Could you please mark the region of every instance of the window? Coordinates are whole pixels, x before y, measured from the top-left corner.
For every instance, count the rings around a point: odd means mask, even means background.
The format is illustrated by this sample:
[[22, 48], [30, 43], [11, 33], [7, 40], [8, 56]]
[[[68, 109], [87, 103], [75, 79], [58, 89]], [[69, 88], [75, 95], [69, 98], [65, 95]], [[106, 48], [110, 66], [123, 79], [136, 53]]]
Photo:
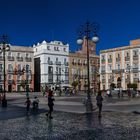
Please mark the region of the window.
[[29, 53], [26, 53], [26, 58], [29, 58]]
[[134, 63], [133, 66], [133, 68], [138, 68], [138, 64], [136, 63]]
[[10, 52], [8, 52], [8, 56], [12, 56], [12, 53]]
[[118, 69], [120, 69], [120, 64], [117, 65]]
[[66, 48], [63, 48], [63, 51], [66, 52]]
[[105, 56], [103, 55], [101, 56], [102, 60], [105, 59]]
[[29, 72], [30, 68], [30, 67], [27, 63], [26, 68], [26, 72]]
[[56, 61], [58, 61], [58, 58], [56, 58]]
[[137, 56], [138, 54], [138, 50], [133, 50], [133, 56]]
[[50, 46], [47, 46], [47, 50], [50, 50]]
[[112, 70], [112, 65], [108, 65], [108, 69], [109, 71]]
[[11, 80], [12, 80], [12, 75], [10, 75], [12, 74], [8, 75], [8, 79]]
[[120, 54], [118, 54], [118, 58], [120, 58]]
[[3, 69], [3, 65], [1, 64], [0, 64], [0, 71], [1, 73]]
[[21, 71], [21, 64], [18, 64], [18, 71]]
[[129, 57], [129, 53], [127, 52], [126, 56]]
[[8, 71], [13, 71], [13, 67], [12, 64], [8, 64]]
[[3, 80], [3, 76], [1, 74], [0, 76], [0, 80]]
[[48, 57], [48, 61], [50, 61], [50, 57]]

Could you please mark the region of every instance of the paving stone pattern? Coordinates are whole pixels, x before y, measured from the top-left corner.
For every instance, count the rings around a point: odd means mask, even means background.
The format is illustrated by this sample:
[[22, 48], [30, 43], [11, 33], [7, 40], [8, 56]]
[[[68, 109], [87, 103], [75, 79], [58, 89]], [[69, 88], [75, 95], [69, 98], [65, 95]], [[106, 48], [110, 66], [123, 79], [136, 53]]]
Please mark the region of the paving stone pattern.
[[92, 114], [84, 114], [68, 113], [56, 111], [53, 114], [53, 119], [51, 120], [46, 118], [45, 113], [38, 114], [36, 115], [31, 115], [23, 117], [16, 118], [5, 120], [0, 120], [0, 140], [140, 140], [140, 115], [131, 113], [108, 112], [103, 112], [102, 117], [103, 118], [98, 118], [98, 116], [97, 112]]

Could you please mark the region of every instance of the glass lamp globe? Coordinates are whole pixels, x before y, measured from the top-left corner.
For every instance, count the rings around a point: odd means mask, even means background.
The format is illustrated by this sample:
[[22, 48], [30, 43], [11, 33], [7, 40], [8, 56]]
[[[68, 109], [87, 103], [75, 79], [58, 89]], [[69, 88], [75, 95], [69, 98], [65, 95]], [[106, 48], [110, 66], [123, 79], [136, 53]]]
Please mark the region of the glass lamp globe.
[[77, 42], [78, 45], [82, 45], [83, 41], [82, 39], [78, 39]]
[[6, 49], [5, 47], [6, 51], [8, 51], [10, 50], [10, 45], [6, 45]]
[[98, 36], [94, 36], [93, 38], [92, 36], [92, 40], [95, 44], [96, 43], [99, 41], [99, 37]]

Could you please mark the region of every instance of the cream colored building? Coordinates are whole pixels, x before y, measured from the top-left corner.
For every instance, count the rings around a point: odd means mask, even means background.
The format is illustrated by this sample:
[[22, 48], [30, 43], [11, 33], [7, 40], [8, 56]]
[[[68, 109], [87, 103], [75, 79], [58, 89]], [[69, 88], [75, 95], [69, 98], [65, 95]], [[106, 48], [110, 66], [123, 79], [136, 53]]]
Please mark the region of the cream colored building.
[[[6, 91], [10, 92], [15, 91], [25, 91], [27, 87], [26, 87], [27, 85], [30, 90], [34, 90], [34, 64], [33, 53], [33, 49], [32, 47], [16, 46], [10, 46], [10, 51], [6, 52], [5, 55], [5, 66], [6, 82], [5, 80], [6, 86]], [[4, 87], [4, 79], [3, 64], [3, 52], [1, 52], [0, 55], [0, 89], [1, 91]]]
[[136, 83], [137, 85], [137, 89], [140, 90], [140, 50], [140, 39], [136, 39], [138, 40], [134, 40], [130, 41], [130, 45], [117, 48], [116, 48], [105, 50], [100, 51], [100, 84], [101, 90], [105, 90], [110, 89], [110, 84], [113, 83], [116, 85], [116, 88], [122, 88], [123, 90], [127, 90], [128, 88], [128, 84], [131, 83]]

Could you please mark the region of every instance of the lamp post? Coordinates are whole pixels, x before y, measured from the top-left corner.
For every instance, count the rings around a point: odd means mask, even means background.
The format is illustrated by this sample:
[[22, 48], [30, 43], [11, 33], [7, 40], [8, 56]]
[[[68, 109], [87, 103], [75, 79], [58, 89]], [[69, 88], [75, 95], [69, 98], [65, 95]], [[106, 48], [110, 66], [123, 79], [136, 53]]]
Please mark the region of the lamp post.
[[3, 93], [2, 103], [2, 107], [7, 107], [6, 90], [5, 92], [6, 88], [6, 80], [5, 67], [6, 63], [5, 65], [5, 59], [6, 51], [9, 51], [10, 49], [10, 45], [6, 44], [8, 40], [8, 36], [6, 35], [2, 35], [1, 37], [2, 45], [0, 47], [0, 52], [3, 52], [3, 74], [4, 78], [3, 85], [4, 86]]
[[90, 37], [91, 37], [91, 33], [95, 34], [94, 35], [94, 37], [92, 37], [92, 41], [95, 43], [96, 43], [100, 40], [99, 39], [97, 35], [97, 31], [99, 30], [99, 24], [94, 22], [93, 23], [89, 23], [88, 20], [84, 25], [80, 26], [79, 31], [78, 29], [79, 39], [78, 38], [77, 43], [78, 45], [82, 45], [83, 41], [81, 38], [85, 37], [86, 41], [87, 53], [87, 85], [88, 83], [87, 94], [86, 106], [86, 110], [87, 112], [91, 112], [92, 110], [92, 103], [90, 95], [90, 73], [89, 58], [89, 40], [91, 40]]

